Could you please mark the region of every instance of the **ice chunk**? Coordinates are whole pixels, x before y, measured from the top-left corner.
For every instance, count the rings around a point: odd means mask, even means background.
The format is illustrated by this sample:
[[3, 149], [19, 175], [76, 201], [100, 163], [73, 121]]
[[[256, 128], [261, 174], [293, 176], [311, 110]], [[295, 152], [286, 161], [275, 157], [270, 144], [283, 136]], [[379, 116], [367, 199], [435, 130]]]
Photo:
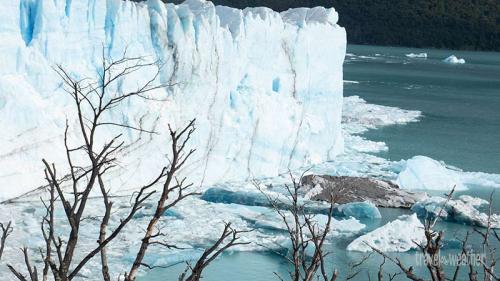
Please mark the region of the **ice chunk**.
[[255, 192], [235, 191], [231, 191], [226, 189], [220, 188], [211, 188], [204, 192], [201, 198], [203, 200], [214, 203], [235, 204], [250, 206], [270, 206], [269, 200], [262, 194]]
[[354, 152], [370, 152], [374, 153], [384, 151], [388, 149], [384, 142], [376, 142], [364, 139], [363, 137], [357, 135], [365, 132], [370, 129], [373, 129], [389, 125], [400, 124], [419, 121], [418, 120], [422, 112], [405, 110], [399, 108], [369, 104], [364, 100], [358, 96], [350, 96], [344, 98], [343, 102], [342, 123], [346, 147], [345, 150], [351, 154]]
[[406, 54], [406, 57], [413, 58], [426, 58], [428, 57], [427, 53], [409, 53], [411, 54]]
[[[270, 208], [260, 207], [237, 207], [233, 205], [233, 208], [238, 208], [238, 215], [252, 223], [254, 228], [273, 230], [286, 230], [286, 226], [282, 218], [278, 215], [276, 211]], [[352, 217], [345, 219], [338, 219], [332, 218], [330, 226], [331, 236], [342, 236], [351, 235], [360, 231], [365, 228], [365, 225], [361, 223], [358, 219]], [[327, 223], [328, 215], [318, 214], [313, 216], [312, 221], [316, 223], [322, 229], [324, 229]], [[283, 214], [285, 214], [290, 223], [293, 219], [292, 214], [288, 211], [284, 211]]]
[[359, 237], [349, 244], [347, 248], [348, 251], [368, 252], [372, 251], [371, 246], [385, 252], [405, 252], [416, 248], [417, 247], [415, 243], [421, 243], [425, 241], [424, 228], [423, 224], [421, 223], [416, 214], [411, 215], [404, 215], [393, 221], [366, 234]]
[[500, 188], [500, 175], [477, 172], [466, 172], [454, 167], [449, 166], [442, 162], [437, 161], [428, 157], [422, 156], [416, 156], [408, 160], [400, 162], [401, 166], [397, 181], [398, 185], [402, 188], [406, 189], [425, 190], [439, 190], [450, 191], [455, 185], [455, 190], [465, 190], [473, 186], [480, 186], [496, 188]]
[[339, 205], [335, 210], [334, 214], [343, 215], [341, 216], [359, 218], [377, 219], [381, 218], [380, 212], [376, 206], [370, 201], [363, 202], [356, 202]]
[[405, 189], [426, 190], [450, 190], [455, 186], [455, 190], [462, 190], [466, 189], [456, 171], [447, 168], [444, 164], [425, 156], [416, 156], [408, 160], [407, 160], [402, 171], [398, 174], [397, 182], [400, 187]]
[[467, 224], [474, 226], [487, 227], [489, 223], [492, 228], [500, 228], [500, 215], [494, 214], [488, 219], [488, 214], [480, 212], [477, 207], [488, 203], [481, 199], [468, 196], [462, 196], [457, 200], [452, 199], [447, 202], [447, 198], [437, 197], [431, 197], [416, 203], [412, 208], [413, 211], [417, 213], [419, 217], [426, 218], [433, 218], [439, 216], [443, 220]]
[[365, 132], [370, 129], [380, 128], [380, 127], [397, 124], [404, 124], [417, 121], [422, 115], [420, 111], [411, 111], [393, 107], [370, 104], [358, 96], [350, 96], [344, 98], [343, 104], [344, 104], [343, 110], [344, 108], [342, 119], [343, 125], [347, 128], [349, 133], [357, 134]]
[[458, 58], [454, 55], [452, 55], [443, 60], [443, 62], [450, 64], [464, 64], [466, 63], [465, 59], [461, 58]]
[[[245, 191], [233, 191], [222, 188], [210, 188], [201, 195], [201, 199], [211, 203], [234, 204], [247, 206], [264, 207], [271, 207], [273, 206], [267, 197], [263, 194], [257, 192]], [[336, 205], [333, 211], [333, 215], [343, 217], [353, 217], [357, 219], [369, 218], [370, 219], [376, 219], [381, 217], [379, 210], [373, 203], [366, 201], [368, 202], [358, 202]], [[329, 215], [329, 204], [321, 202], [310, 201], [301, 197], [299, 203], [304, 205], [305, 213]], [[285, 198], [274, 201], [274, 206], [285, 210], [290, 208], [290, 201]], [[273, 194], [270, 198], [277, 198]]]

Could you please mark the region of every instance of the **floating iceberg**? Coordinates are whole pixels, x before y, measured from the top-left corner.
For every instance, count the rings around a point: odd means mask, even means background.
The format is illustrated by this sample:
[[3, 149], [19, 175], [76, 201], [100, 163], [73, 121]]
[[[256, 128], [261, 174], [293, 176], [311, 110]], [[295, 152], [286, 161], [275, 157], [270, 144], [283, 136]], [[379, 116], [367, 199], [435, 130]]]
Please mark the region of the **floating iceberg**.
[[[201, 199], [211, 203], [234, 204], [253, 207], [273, 207], [273, 206], [267, 197], [262, 193], [247, 191], [233, 191], [221, 188], [210, 188], [202, 194]], [[373, 203], [366, 201], [368, 202], [355, 202], [344, 204], [337, 204], [333, 210], [333, 215], [337, 217], [352, 217], [358, 219], [377, 219], [382, 217], [377, 207]], [[305, 212], [312, 214], [318, 214], [329, 215], [329, 203], [310, 201], [304, 198], [300, 198], [300, 204], [303, 204]], [[286, 210], [290, 208], [290, 201], [284, 196], [280, 196], [284, 199], [276, 200], [273, 203], [275, 207]], [[279, 194], [269, 195], [273, 199]]]
[[369, 201], [363, 202], [355, 202], [344, 204], [342, 204], [335, 208], [334, 213], [336, 215], [347, 217], [361, 218], [370, 219], [380, 219], [381, 217], [380, 211], [378, 209], [373, 203]]
[[404, 163], [402, 171], [398, 174], [397, 183], [402, 189], [429, 190], [444, 190], [451, 191], [454, 186], [456, 190], [462, 190], [466, 189], [457, 171], [448, 169], [444, 164], [425, 156], [415, 156]]
[[[273, 176], [289, 170], [333, 159], [343, 151], [341, 120], [343, 76], [342, 69], [346, 48], [346, 31], [337, 24], [338, 14], [333, 8], [294, 9], [281, 13], [265, 8], [232, 9], [201, 0], [190, 0], [178, 5], [152, 0], [142, 2], [101, 0], [83, 1], [55, 0], [5, 0], [0, 11], [0, 127], [5, 138], [0, 139], [0, 198], [12, 198], [43, 184], [41, 157], [57, 164], [61, 173], [65, 157], [62, 139], [70, 99], [61, 88], [61, 81], [51, 67], [60, 63], [74, 77], [95, 77], [101, 63], [104, 44], [106, 57], [119, 60], [126, 48], [129, 57], [141, 56], [164, 64], [157, 82], [173, 86], [149, 93], [160, 101], [133, 100], [114, 110], [111, 117], [133, 126], [142, 122], [160, 133], [151, 139], [131, 130], [124, 133], [124, 141], [135, 144], [120, 158], [122, 169], [116, 172], [113, 186], [123, 186], [123, 190], [130, 190], [142, 183], [145, 178], [153, 178], [166, 162], [168, 132], [166, 124], [179, 127], [196, 116], [198, 129], [189, 144], [197, 149], [195, 159], [183, 173], [196, 183], [209, 184]], [[143, 81], [153, 77], [155, 69], [146, 68], [117, 83], [114, 90], [132, 91]], [[76, 132], [70, 131], [70, 139], [77, 136]]]
[[231, 191], [226, 189], [220, 188], [210, 188], [202, 194], [201, 199], [207, 201], [207, 202], [229, 204], [236, 204], [248, 206], [257, 206], [270, 207], [271, 204], [266, 196], [262, 194], [257, 192], [245, 191]]
[[451, 191], [454, 186], [456, 190], [465, 190], [472, 186], [482, 186], [492, 188], [500, 188], [500, 174], [491, 174], [479, 172], [465, 172], [457, 168], [452, 167], [428, 157], [422, 156], [416, 156], [408, 160], [400, 162], [401, 167], [397, 179], [397, 183], [401, 188], [411, 190], [436, 190]]
[[413, 58], [426, 58], [428, 57], [427, 53], [409, 53], [411, 54], [406, 54], [406, 57]]
[[443, 60], [443, 62], [451, 64], [464, 64], [467, 62], [462, 58], [458, 58], [454, 55], [452, 55]]
[[371, 246], [384, 252], [405, 252], [417, 248], [416, 243], [421, 243], [425, 242], [424, 227], [418, 218], [416, 214], [411, 215], [404, 215], [395, 220], [364, 235], [359, 237], [349, 244], [347, 248], [348, 251], [371, 252], [372, 250]]
[[496, 214], [492, 214], [490, 218], [488, 218], [488, 214], [481, 212], [477, 208], [486, 204], [488, 204], [488, 202], [479, 198], [475, 198], [468, 196], [461, 196], [456, 200], [449, 200], [448, 203], [446, 198], [438, 197], [431, 197], [416, 203], [412, 208], [413, 211], [417, 213], [419, 217], [426, 218], [434, 218], [438, 216], [443, 220], [466, 224], [474, 226], [487, 227], [489, 223], [492, 228], [500, 228], [500, 215]]

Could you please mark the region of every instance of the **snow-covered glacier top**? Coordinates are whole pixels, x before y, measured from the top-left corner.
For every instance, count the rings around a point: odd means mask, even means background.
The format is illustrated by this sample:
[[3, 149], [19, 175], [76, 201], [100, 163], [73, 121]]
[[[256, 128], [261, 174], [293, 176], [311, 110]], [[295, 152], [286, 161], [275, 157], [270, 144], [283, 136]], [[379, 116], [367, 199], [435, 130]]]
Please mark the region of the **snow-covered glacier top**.
[[[346, 45], [346, 32], [337, 23], [338, 15], [332, 8], [295, 9], [280, 13], [264, 8], [232, 9], [201, 0], [189, 0], [179, 5], [165, 4], [158, 0], [137, 3], [119, 0], [72, 1], [68, 0], [15, 0], [3, 2], [0, 11], [0, 138], [0, 198], [16, 196], [43, 184], [42, 157], [63, 167], [64, 155], [62, 136], [66, 117], [72, 121], [70, 98], [61, 90], [61, 82], [52, 67], [60, 63], [74, 78], [95, 77], [101, 67], [103, 47], [108, 58], [119, 59], [126, 49], [128, 56], [144, 56], [151, 60], [161, 60], [164, 64], [158, 80], [173, 86], [153, 92], [159, 101], [134, 100], [115, 110], [110, 117], [130, 125], [141, 123], [148, 124], [161, 134], [153, 136], [145, 136], [131, 131], [123, 136], [130, 145], [120, 164], [122, 170], [115, 172], [116, 188], [126, 190], [156, 174], [159, 168], [167, 163], [168, 144], [167, 123], [180, 127], [190, 119], [197, 118], [197, 131], [191, 143], [198, 151], [184, 172], [197, 184], [270, 176], [306, 165], [332, 159], [344, 149], [340, 125], [342, 104], [342, 68]], [[122, 91], [135, 87], [154, 73], [152, 69], [145, 69], [118, 83], [115, 90]]]

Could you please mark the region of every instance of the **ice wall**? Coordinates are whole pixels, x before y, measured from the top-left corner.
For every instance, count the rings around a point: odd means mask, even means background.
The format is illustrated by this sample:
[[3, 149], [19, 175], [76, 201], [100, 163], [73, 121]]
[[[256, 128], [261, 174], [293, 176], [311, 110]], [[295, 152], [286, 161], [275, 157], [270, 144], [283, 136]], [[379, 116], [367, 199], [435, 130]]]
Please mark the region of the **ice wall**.
[[[51, 67], [61, 63], [75, 78], [92, 77], [100, 70], [104, 45], [106, 57], [120, 58], [126, 48], [128, 56], [146, 56], [151, 60], [161, 60], [164, 64], [158, 83], [167, 83], [174, 86], [154, 92], [159, 101], [132, 100], [108, 117], [132, 125], [141, 122], [159, 131], [160, 135], [150, 136], [129, 132], [123, 137], [131, 145], [120, 161], [121, 169], [114, 174], [115, 188], [126, 190], [156, 174], [158, 168], [167, 163], [168, 144], [167, 123], [182, 127], [189, 119], [197, 118], [197, 131], [191, 143], [198, 151], [184, 173], [197, 184], [271, 176], [302, 166], [332, 159], [343, 150], [340, 122], [342, 105], [342, 67], [346, 44], [345, 30], [337, 24], [338, 15], [333, 8], [294, 9], [280, 14], [265, 8], [256, 8], [241, 10], [218, 6], [202, 0], [189, 0], [180, 5], [164, 4], [158, 0], [136, 3], [118, 0], [11, 0], [0, 5], [0, 198], [16, 196], [43, 184], [42, 157], [62, 165], [64, 158], [62, 135], [66, 118], [72, 119], [69, 97], [62, 92], [60, 80]], [[153, 69], [145, 69], [116, 86], [116, 91], [127, 91], [153, 75]], [[113, 132], [101, 132], [104, 138]]]

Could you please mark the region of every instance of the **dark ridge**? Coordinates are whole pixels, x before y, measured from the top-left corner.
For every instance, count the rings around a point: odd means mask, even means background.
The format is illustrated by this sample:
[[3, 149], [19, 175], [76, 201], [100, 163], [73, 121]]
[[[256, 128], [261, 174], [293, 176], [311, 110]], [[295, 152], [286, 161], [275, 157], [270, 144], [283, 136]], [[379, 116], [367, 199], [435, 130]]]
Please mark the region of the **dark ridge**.
[[[422, 47], [453, 49], [469, 50], [500, 51], [500, 0], [213, 0], [214, 4], [239, 8], [265, 6], [277, 11], [281, 11], [297, 7], [312, 7], [316, 6], [335, 7], [340, 16], [339, 24], [347, 29], [348, 43], [416, 47]], [[167, 2], [182, 3], [183, 1], [175, 0]]]

